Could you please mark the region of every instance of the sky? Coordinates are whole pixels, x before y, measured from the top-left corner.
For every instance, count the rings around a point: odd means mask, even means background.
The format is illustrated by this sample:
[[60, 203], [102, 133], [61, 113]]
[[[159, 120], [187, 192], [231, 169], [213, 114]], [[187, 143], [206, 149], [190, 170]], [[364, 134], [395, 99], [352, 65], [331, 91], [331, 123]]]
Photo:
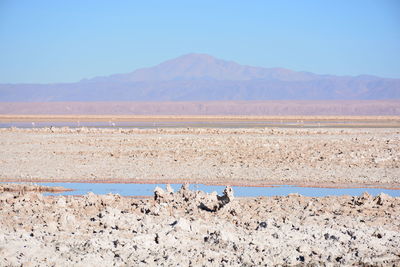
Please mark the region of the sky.
[[73, 0], [65, 1], [43, 0], [0, 0], [0, 83], [41, 83], [72, 82], [91, 77], [131, 72], [135, 69], [152, 66], [187, 53], [206, 53], [221, 59], [232, 60], [241, 64], [264, 67], [281, 67], [299, 71], [308, 71], [320, 74], [351, 75], [367, 74], [400, 79], [400, 0], [377, 0], [293, 1], [285, 0], [267, 1], [209, 0], [197, 1], [131, 1]]

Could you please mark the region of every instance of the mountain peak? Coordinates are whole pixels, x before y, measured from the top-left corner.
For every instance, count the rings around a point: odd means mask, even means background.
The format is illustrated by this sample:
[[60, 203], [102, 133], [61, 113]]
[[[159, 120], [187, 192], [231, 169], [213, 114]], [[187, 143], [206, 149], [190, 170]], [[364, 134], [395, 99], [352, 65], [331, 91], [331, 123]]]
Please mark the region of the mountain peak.
[[309, 80], [314, 74], [297, 72], [279, 68], [264, 68], [241, 65], [235, 62], [219, 59], [207, 54], [197, 53], [191, 53], [163, 62], [156, 66], [149, 68], [139, 69], [131, 73], [114, 75], [106, 78], [114, 81], [127, 82], [157, 81], [194, 80], [238, 81], [253, 80], [282, 80], [286, 81], [293, 80]]
[[180, 68], [181, 71], [184, 71], [184, 68], [196, 68], [196, 66], [202, 68], [207, 68], [205, 67], [211, 68], [216, 67], [213, 65], [224, 64], [228, 62], [216, 58], [207, 54], [193, 53], [189, 53], [191, 54], [186, 54], [176, 58], [166, 61], [162, 63], [155, 67], [162, 68]]

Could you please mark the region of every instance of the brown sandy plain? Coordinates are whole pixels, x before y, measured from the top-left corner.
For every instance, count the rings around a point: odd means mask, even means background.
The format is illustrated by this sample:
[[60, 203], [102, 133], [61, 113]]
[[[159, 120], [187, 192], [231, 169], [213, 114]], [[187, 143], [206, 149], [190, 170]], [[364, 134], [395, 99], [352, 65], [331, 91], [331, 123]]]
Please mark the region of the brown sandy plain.
[[52, 114], [65, 115], [72, 114], [77, 115], [81, 114], [100, 115], [104, 114], [117, 115], [178, 115], [186, 114], [191, 116], [196, 115], [206, 116], [215, 115], [221, 115], [230, 116], [234, 115], [259, 116], [294, 115], [304, 115], [308, 116], [319, 115], [327, 116], [334, 115], [351, 115], [355, 116], [359, 115], [366, 116], [387, 115], [400, 116], [400, 99], [392, 99], [390, 100], [329, 100], [325, 101], [319, 100], [294, 100], [246, 101], [228, 101], [166, 102], [0, 102], [0, 114]]
[[367, 116], [355, 115], [353, 116], [339, 115], [324, 116], [320, 115], [305, 115], [301, 116], [285, 115], [280, 116], [256, 115], [245, 116], [243, 115], [171, 115], [116, 115], [70, 115], [72, 114], [58, 115], [34, 114], [35, 115], [23, 114], [0, 114], [0, 122], [75, 122], [79, 121], [84, 122], [122, 122], [198, 122], [206, 123], [209, 122], [240, 122], [244, 123], [257, 122], [271, 122], [279, 124], [285, 122], [298, 122], [302, 121], [306, 123], [313, 123], [320, 122], [326, 126], [333, 124], [337, 125], [341, 122], [351, 125], [357, 124], [363, 126], [371, 125], [373, 127], [381, 126], [394, 127], [400, 127], [400, 116], [385, 115], [377, 116]]

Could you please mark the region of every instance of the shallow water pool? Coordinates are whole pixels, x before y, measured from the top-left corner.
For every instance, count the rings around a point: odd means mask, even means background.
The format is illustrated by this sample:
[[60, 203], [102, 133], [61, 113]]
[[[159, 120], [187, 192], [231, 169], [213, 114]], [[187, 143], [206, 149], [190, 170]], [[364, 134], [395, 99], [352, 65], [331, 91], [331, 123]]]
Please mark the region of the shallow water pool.
[[400, 127], [398, 123], [393, 123], [374, 121], [361, 121], [339, 120], [325, 121], [309, 120], [305, 121], [287, 120], [278, 121], [274, 120], [240, 121], [231, 120], [229, 121], [176, 121], [170, 120], [172, 121], [81, 121], [13, 121], [15, 122], [5, 121], [0, 122], [0, 128], [9, 128], [13, 127], [22, 128], [39, 128], [60, 127], [81, 128], [79, 127], [100, 128], [135, 128], [146, 129], [169, 128], [246, 128], [277, 128], [275, 127], [282, 128], [375, 128], [379, 127], [392, 128], [398, 128]]
[[[287, 196], [288, 194], [297, 193], [306, 196], [314, 197], [329, 196], [338, 196], [345, 195], [358, 196], [365, 192], [375, 196], [381, 193], [385, 193], [394, 197], [400, 197], [400, 190], [394, 189], [370, 188], [328, 188], [304, 187], [285, 185], [275, 185], [277, 186], [266, 187], [232, 186], [235, 196], [240, 197], [276, 196]], [[165, 189], [165, 184], [150, 184], [118, 183], [38, 183], [36, 184], [47, 186], [60, 186], [75, 190], [55, 194], [51, 193], [45, 193], [48, 195], [83, 195], [92, 192], [96, 194], [109, 194], [107, 193], [118, 194], [124, 196], [152, 196], [156, 185], [164, 189]], [[215, 192], [221, 194], [225, 187], [199, 184], [192, 184], [188, 187], [192, 190], [200, 190], [208, 193]], [[182, 185], [180, 184], [171, 184], [171, 186], [176, 192]]]

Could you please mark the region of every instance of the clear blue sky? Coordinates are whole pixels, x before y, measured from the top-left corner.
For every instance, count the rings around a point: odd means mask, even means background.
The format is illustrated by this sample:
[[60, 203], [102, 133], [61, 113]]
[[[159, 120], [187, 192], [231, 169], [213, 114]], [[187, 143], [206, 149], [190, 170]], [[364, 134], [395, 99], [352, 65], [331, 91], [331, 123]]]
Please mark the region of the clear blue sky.
[[400, 78], [400, 0], [383, 0], [287, 1], [283, 0], [269, 1], [214, 1], [106, 1], [96, 0], [90, 1], [0, 0], [0, 83], [35, 82], [70, 82], [92, 77], [133, 71], [138, 68], [151, 66], [168, 59], [192, 52], [207, 53], [216, 57], [250, 65], [268, 67], [280, 67], [323, 74], [351, 75], [370, 74], [386, 77]]

